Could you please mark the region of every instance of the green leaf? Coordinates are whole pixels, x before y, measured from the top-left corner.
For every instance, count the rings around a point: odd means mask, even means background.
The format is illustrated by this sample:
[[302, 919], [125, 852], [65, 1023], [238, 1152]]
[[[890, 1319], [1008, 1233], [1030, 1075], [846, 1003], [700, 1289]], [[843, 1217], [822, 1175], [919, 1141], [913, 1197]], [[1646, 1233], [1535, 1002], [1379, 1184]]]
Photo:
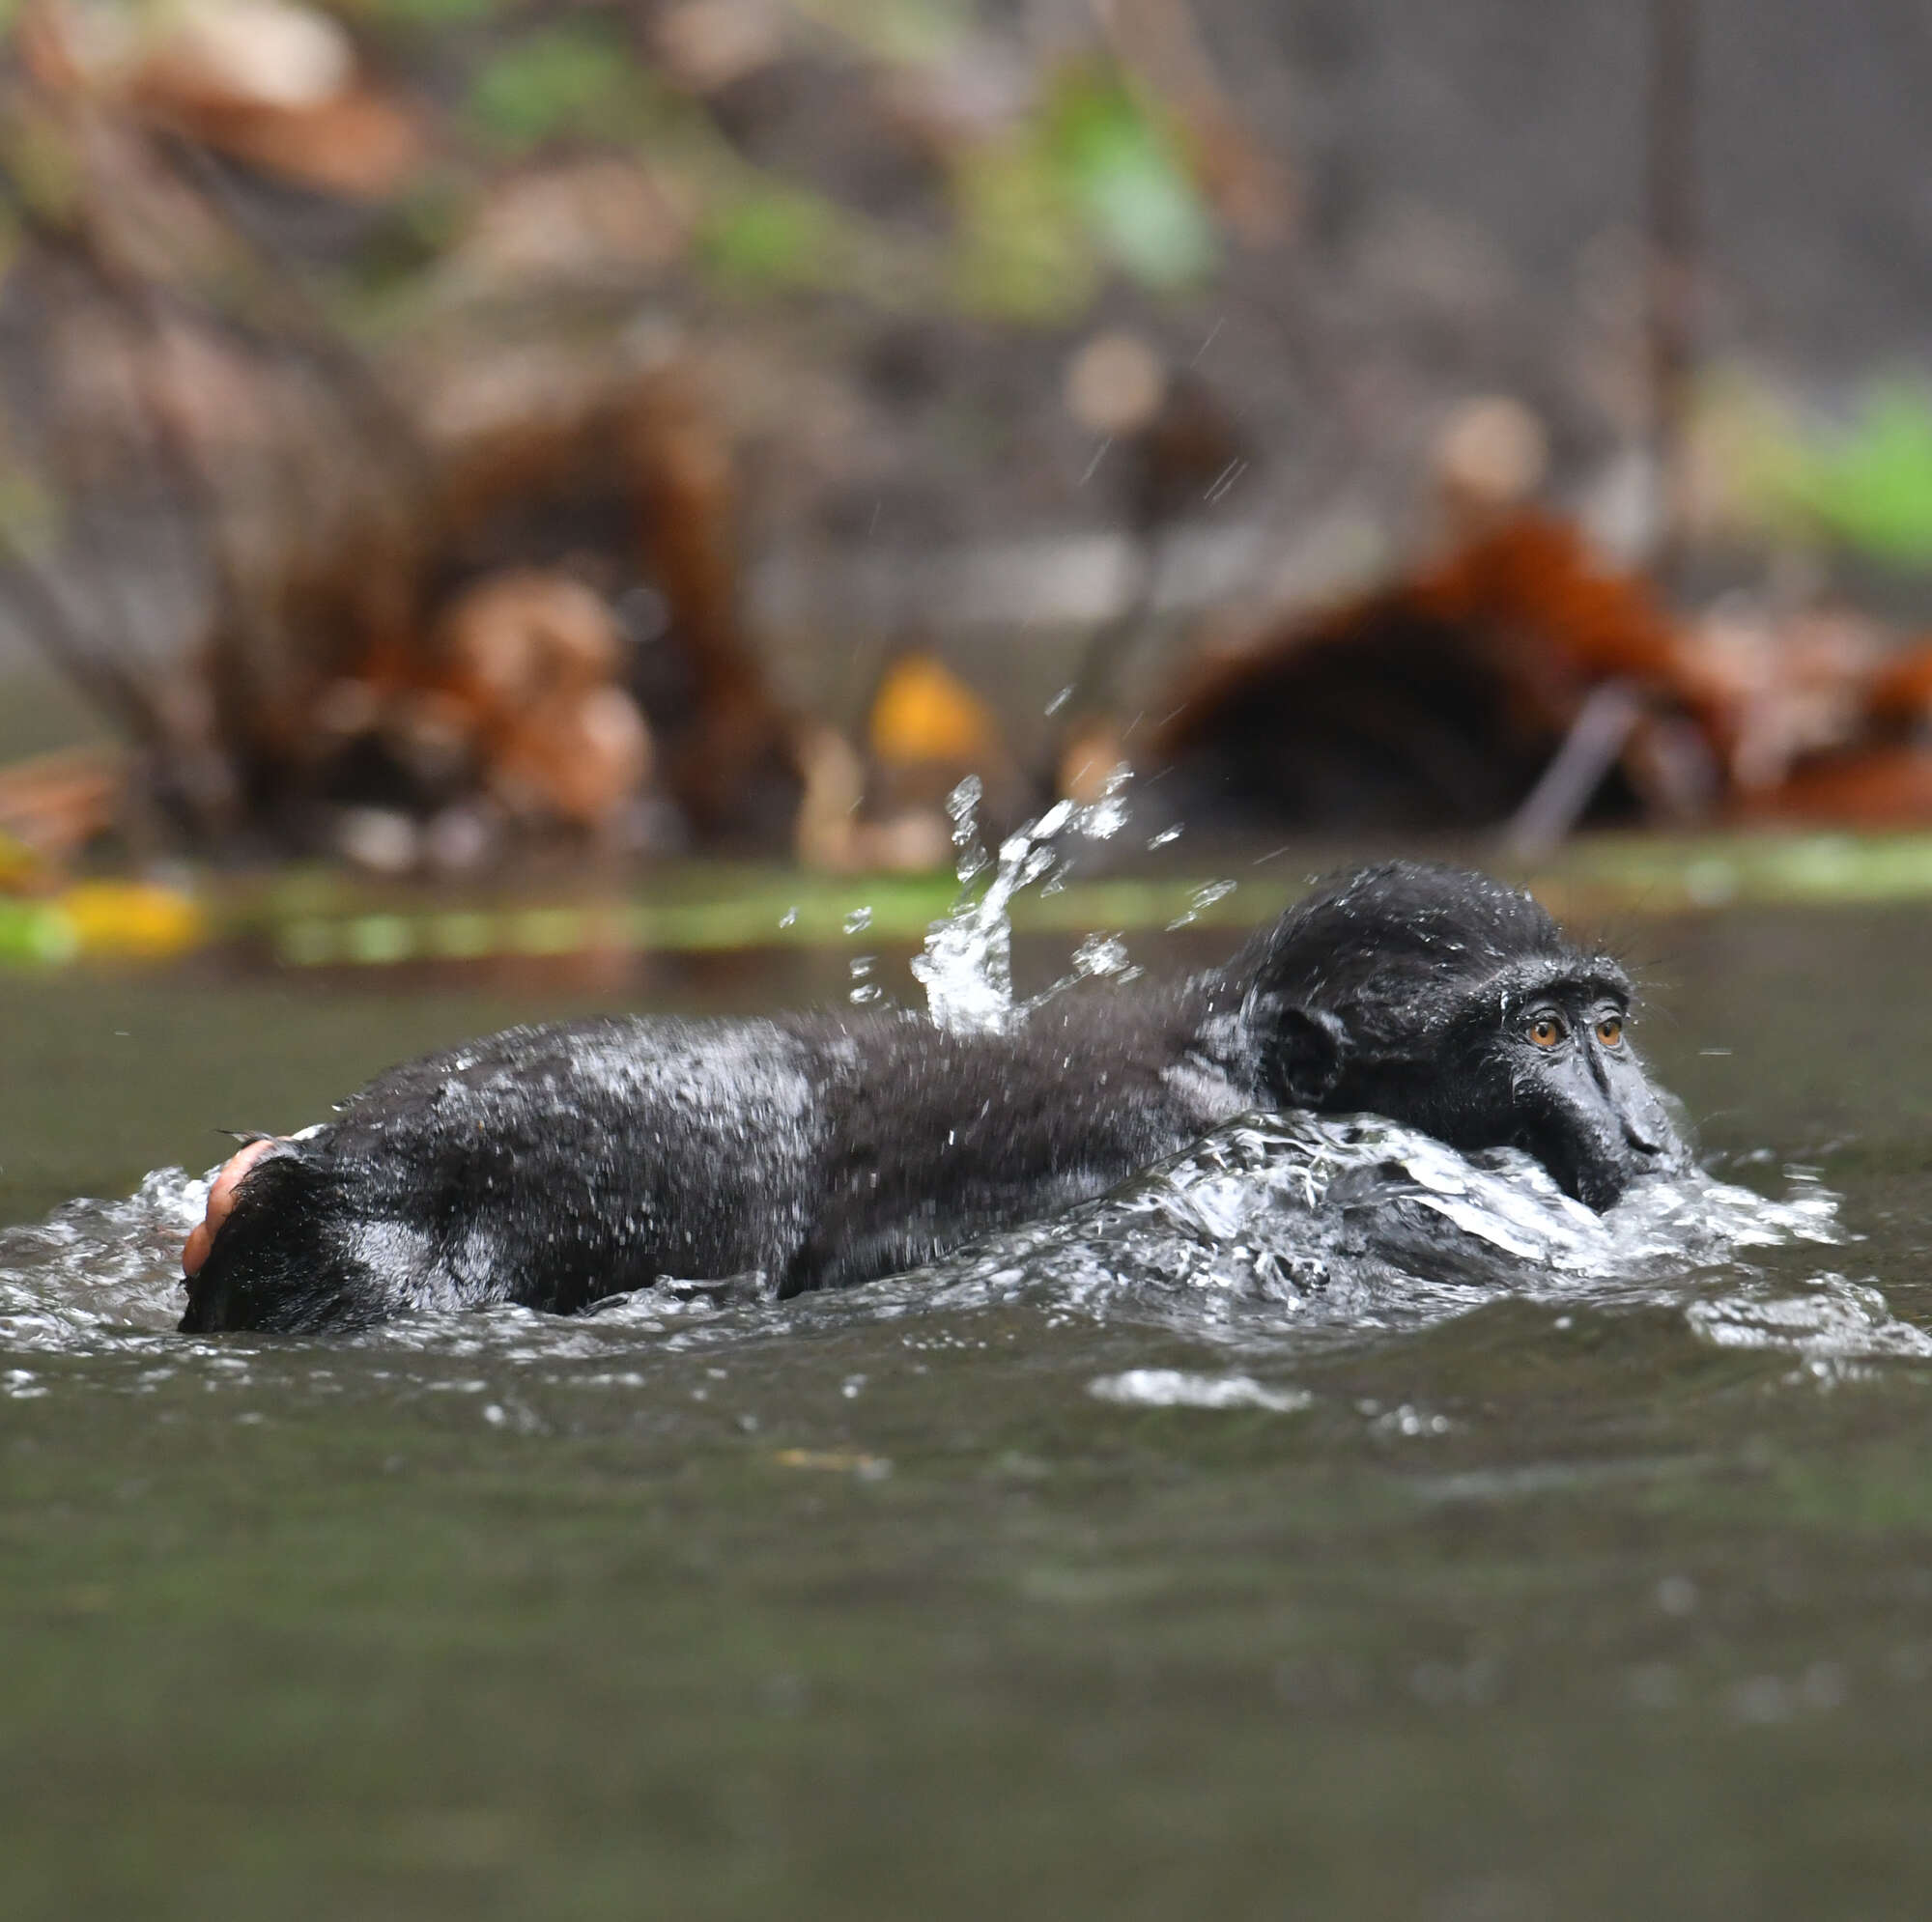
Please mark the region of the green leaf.
[[1208, 278], [1218, 265], [1218, 246], [1212, 219], [1170, 135], [1114, 77], [1077, 76], [1064, 82], [1050, 109], [1051, 137], [1056, 157], [1096, 240], [1128, 271], [1152, 288], [1175, 289]]
[[1083, 311], [1097, 291], [1098, 274], [1094, 251], [1074, 204], [1044, 144], [1031, 131], [1017, 137], [967, 147], [954, 159], [952, 182], [957, 230], [954, 274], [959, 300], [970, 309], [1016, 320], [1049, 324], [1069, 320]]
[[483, 67], [472, 87], [469, 109], [486, 131], [505, 146], [523, 151], [562, 135], [611, 140], [634, 139], [644, 130], [652, 116], [649, 90], [637, 61], [623, 42], [582, 27], [551, 29], [532, 35], [498, 52]]
[[819, 285], [830, 277], [838, 226], [837, 215], [825, 204], [807, 194], [775, 188], [748, 191], [710, 212], [697, 235], [698, 255], [716, 271], [747, 281], [793, 285]]
[[1800, 447], [1785, 468], [1783, 490], [1834, 538], [1882, 559], [1914, 566], [1932, 564], [1932, 392], [1915, 382], [1894, 381], [1872, 388], [1849, 430], [1822, 446]]

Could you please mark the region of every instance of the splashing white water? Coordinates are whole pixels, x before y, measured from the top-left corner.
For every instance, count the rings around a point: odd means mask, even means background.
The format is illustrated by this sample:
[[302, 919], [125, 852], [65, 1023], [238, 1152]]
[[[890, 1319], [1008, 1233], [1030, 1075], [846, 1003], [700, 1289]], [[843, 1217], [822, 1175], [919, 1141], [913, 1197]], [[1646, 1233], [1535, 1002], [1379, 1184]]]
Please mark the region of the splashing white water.
[[1465, 1156], [1430, 1137], [1377, 1117], [1293, 1115], [1243, 1116], [1096, 1201], [990, 1238], [919, 1273], [879, 1286], [898, 1300], [960, 1307], [1031, 1300], [1105, 1315], [1148, 1316], [1244, 1343], [1341, 1339], [1428, 1324], [1507, 1297], [1605, 1307], [1662, 1306], [1677, 1311], [1698, 1341], [1781, 1349], [1806, 1356], [1932, 1358], [1932, 1337], [1895, 1317], [1877, 1287], [1830, 1274], [1807, 1279], [1796, 1294], [1739, 1263], [1749, 1251], [1845, 1242], [1834, 1197], [1807, 1182], [1776, 1201], [1697, 1172], [1640, 1183], [1604, 1216], [1564, 1195], [1540, 1164], [1512, 1148]]
[[[1640, 1184], [1603, 1217], [1562, 1195], [1540, 1165], [1510, 1149], [1469, 1156], [1378, 1117], [1244, 1116], [1094, 1202], [984, 1240], [926, 1268], [850, 1290], [775, 1306], [761, 1280], [645, 1289], [573, 1319], [510, 1309], [387, 1323], [354, 1342], [428, 1364], [608, 1368], [618, 1355], [770, 1338], [775, 1316], [811, 1325], [1033, 1306], [1053, 1314], [1152, 1323], [1259, 1358], [1398, 1335], [1509, 1298], [1610, 1312], [1663, 1308], [1696, 1343], [1788, 1355], [1820, 1381], [1879, 1363], [1932, 1361], [1932, 1336], [1896, 1316], [1876, 1285], [1833, 1271], [1778, 1280], [1743, 1259], [1759, 1250], [1845, 1243], [1833, 1197], [1806, 1181], [1776, 1201], [1698, 1173]], [[206, 1204], [208, 1180], [168, 1169], [121, 1201], [71, 1201], [38, 1225], [0, 1230], [0, 1399], [46, 1394], [62, 1357], [120, 1356], [137, 1365], [133, 1383], [185, 1365], [237, 1389], [299, 1353], [272, 1343], [178, 1338], [180, 1243]], [[1127, 1372], [1099, 1394], [1148, 1406], [1261, 1406], [1236, 1376]]]
[[41, 1352], [85, 1346], [116, 1331], [133, 1335], [171, 1334], [182, 1312], [180, 1261], [182, 1243], [206, 1207], [210, 1177], [192, 1177], [176, 1167], [148, 1174], [133, 1195], [116, 1201], [77, 1201], [66, 1203], [39, 1224], [0, 1229], [0, 1354]]
[[1172, 932], [1192, 924], [1205, 913], [1236, 891], [1237, 883], [1230, 879], [1223, 879], [1203, 886], [1194, 892], [1188, 908], [1179, 917], [1167, 924], [1168, 931]]
[[[947, 797], [960, 894], [950, 913], [929, 927], [923, 950], [911, 963], [911, 971], [924, 991], [933, 1024], [957, 1033], [1009, 1033], [1038, 1002], [1020, 1003], [1012, 987], [1010, 906], [1019, 891], [1035, 885], [1050, 890], [1064, 876], [1067, 858], [1063, 844], [1110, 840], [1125, 823], [1124, 790], [1129, 773], [1122, 767], [1110, 776], [1098, 800], [1082, 806], [1065, 800], [1002, 841], [996, 862], [990, 862], [979, 837], [977, 817], [982, 788], [978, 777], [967, 777]], [[1130, 976], [1124, 942], [1117, 935], [1095, 935], [1083, 942], [1072, 956], [1073, 972], [1048, 990], [1049, 996], [1081, 979], [1096, 975]], [[975, 887], [990, 864], [994, 871], [981, 891]]]
[[[1505, 1296], [1613, 1306], [1670, 1306], [1695, 1340], [1722, 1347], [1793, 1352], [1813, 1370], [1881, 1359], [1932, 1360], [1932, 1337], [1895, 1316], [1877, 1286], [1832, 1272], [1779, 1285], [1737, 1261], [1742, 1251], [1844, 1240], [1833, 1197], [1804, 1181], [1776, 1202], [1698, 1173], [1642, 1183], [1603, 1217], [1561, 1193], [1540, 1164], [1511, 1149], [1465, 1156], [1426, 1136], [1373, 1116], [1244, 1116], [1094, 1202], [985, 1240], [926, 1269], [783, 1311], [797, 1317], [889, 1314], [1033, 1301], [1105, 1316], [1124, 1313], [1259, 1346], [1323, 1334], [1338, 1340], [1434, 1322]], [[37, 1357], [65, 1352], [188, 1351], [216, 1369], [244, 1366], [219, 1344], [177, 1343], [181, 1241], [206, 1206], [208, 1179], [166, 1169], [123, 1201], [72, 1201], [37, 1226], [0, 1230], [0, 1398], [45, 1393]], [[1025, 887], [1055, 885], [1080, 843], [1109, 839], [1124, 825], [1123, 769], [1090, 806], [1064, 802], [1007, 838], [991, 861], [977, 836], [978, 779], [967, 779], [948, 798], [961, 895], [912, 964], [936, 1025], [959, 1032], [1007, 1033], [1048, 997], [1094, 976], [1127, 981], [1137, 974], [1118, 934], [1093, 934], [1072, 952], [1070, 972], [1032, 1003], [1016, 999], [1011, 981], [1011, 902]], [[509, 1362], [604, 1356], [612, 1338], [678, 1344], [699, 1325], [766, 1327], [774, 1311], [763, 1290], [664, 1285], [573, 1323], [516, 1310], [391, 1325], [361, 1340], [447, 1358], [488, 1354]], [[1249, 1378], [1130, 1370], [1094, 1393], [1148, 1405], [1258, 1406]], [[875, 998], [874, 956], [851, 962], [854, 1001]], [[845, 924], [856, 936], [872, 920], [862, 908]], [[1202, 891], [1193, 912], [1208, 907], [1225, 888]]]

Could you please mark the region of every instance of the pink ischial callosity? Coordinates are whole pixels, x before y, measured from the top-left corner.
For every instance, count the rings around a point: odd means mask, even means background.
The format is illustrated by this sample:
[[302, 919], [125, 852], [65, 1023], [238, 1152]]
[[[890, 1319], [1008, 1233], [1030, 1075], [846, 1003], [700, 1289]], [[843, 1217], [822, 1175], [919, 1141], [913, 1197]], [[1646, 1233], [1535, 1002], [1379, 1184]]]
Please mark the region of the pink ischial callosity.
[[210, 1189], [204, 1220], [193, 1229], [184, 1247], [182, 1261], [185, 1276], [193, 1277], [205, 1263], [217, 1232], [232, 1211], [241, 1183], [255, 1164], [279, 1145], [274, 1139], [263, 1139], [248, 1143], [222, 1166]]

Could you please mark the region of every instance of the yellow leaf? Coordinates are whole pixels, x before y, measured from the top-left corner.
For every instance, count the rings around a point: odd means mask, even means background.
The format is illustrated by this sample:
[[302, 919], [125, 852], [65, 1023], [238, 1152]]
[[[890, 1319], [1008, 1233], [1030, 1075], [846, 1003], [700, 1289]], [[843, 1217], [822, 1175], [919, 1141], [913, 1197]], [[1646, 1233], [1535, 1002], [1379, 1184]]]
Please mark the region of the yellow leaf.
[[878, 761], [895, 767], [934, 761], [961, 765], [981, 764], [997, 752], [998, 727], [989, 708], [938, 659], [917, 653], [902, 656], [889, 667], [873, 701], [868, 725], [869, 745]]
[[157, 957], [179, 953], [199, 945], [206, 936], [206, 922], [199, 907], [189, 896], [178, 890], [149, 884], [102, 880], [74, 885], [58, 895], [58, 904], [74, 931], [83, 953]]

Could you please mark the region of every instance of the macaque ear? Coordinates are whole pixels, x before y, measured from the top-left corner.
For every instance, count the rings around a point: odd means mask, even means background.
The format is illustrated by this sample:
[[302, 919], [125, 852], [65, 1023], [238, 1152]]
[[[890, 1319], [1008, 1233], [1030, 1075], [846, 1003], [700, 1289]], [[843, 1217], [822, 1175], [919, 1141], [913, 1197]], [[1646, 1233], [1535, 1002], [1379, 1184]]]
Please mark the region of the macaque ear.
[[1349, 1045], [1348, 1032], [1339, 1018], [1325, 1011], [1312, 1010], [1270, 992], [1258, 990], [1249, 996], [1244, 1012], [1259, 1048], [1263, 1078], [1270, 1094], [1281, 1107], [1319, 1107], [1338, 1083]]

